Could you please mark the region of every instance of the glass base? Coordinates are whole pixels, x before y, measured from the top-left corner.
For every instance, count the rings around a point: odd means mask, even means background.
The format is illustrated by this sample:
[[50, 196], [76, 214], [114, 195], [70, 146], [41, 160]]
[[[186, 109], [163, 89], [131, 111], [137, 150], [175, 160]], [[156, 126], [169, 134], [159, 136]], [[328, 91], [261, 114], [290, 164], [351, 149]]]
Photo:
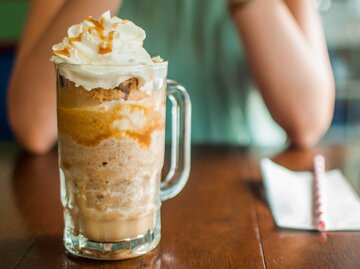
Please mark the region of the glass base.
[[65, 229], [64, 234], [64, 243], [65, 247], [68, 251], [74, 255], [86, 258], [100, 260], [116, 260], [127, 259], [137, 257], [145, 254], [149, 252], [155, 248], [159, 244], [160, 238], [160, 229], [156, 229], [148, 232], [135, 238], [127, 239], [117, 242], [107, 242], [105, 243], [92, 241], [81, 235], [75, 235], [70, 231]]

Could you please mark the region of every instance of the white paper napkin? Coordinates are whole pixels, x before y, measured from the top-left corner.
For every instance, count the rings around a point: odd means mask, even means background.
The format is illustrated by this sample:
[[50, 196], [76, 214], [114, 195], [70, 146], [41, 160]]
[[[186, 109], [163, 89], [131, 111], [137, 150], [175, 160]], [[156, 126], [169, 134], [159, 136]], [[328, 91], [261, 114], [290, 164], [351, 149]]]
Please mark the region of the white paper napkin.
[[[276, 223], [279, 227], [285, 228], [307, 230], [317, 230], [314, 220], [313, 215], [313, 172], [295, 172], [287, 169], [275, 163], [268, 159], [263, 159], [260, 164], [263, 176], [263, 180], [267, 198], [269, 204]], [[325, 231], [347, 230], [360, 230], [360, 199], [340, 170], [331, 170], [326, 173], [326, 177], [323, 183], [324, 205], [326, 224]]]

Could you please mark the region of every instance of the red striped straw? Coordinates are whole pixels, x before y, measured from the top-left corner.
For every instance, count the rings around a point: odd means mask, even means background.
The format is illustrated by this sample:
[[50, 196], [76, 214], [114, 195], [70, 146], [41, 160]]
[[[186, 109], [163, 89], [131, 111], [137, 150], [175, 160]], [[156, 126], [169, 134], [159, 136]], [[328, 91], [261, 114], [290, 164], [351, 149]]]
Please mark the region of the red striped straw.
[[313, 196], [314, 202], [314, 218], [316, 227], [318, 231], [324, 231], [326, 226], [325, 215], [324, 192], [325, 169], [325, 158], [321, 155], [316, 155], [314, 158], [314, 173], [313, 188], [314, 198]]

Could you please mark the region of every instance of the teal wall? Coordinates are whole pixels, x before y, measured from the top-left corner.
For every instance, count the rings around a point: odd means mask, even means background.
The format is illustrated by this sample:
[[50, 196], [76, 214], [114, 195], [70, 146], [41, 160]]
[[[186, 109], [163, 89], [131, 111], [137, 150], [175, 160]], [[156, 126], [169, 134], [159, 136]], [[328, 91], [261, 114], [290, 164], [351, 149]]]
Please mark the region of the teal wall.
[[27, 12], [28, 8], [28, 1], [24, 0], [0, 0], [0, 42], [4, 42], [4, 43], [17, 41], [20, 38], [22, 29], [25, 22]]

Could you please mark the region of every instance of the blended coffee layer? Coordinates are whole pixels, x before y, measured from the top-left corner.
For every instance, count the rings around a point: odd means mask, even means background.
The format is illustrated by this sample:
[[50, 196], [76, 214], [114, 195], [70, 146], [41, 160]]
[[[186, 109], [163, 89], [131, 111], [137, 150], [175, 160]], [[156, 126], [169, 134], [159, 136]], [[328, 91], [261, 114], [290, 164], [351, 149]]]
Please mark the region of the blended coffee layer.
[[163, 142], [164, 136], [163, 132], [156, 132], [153, 136], [153, 142], [150, 149], [142, 149], [137, 143], [130, 139], [119, 140], [115, 139], [108, 139], [95, 148], [87, 148], [76, 143], [66, 134], [60, 135], [59, 140], [61, 147], [60, 167], [66, 180], [65, 185], [67, 200], [65, 207], [71, 216], [74, 233], [79, 233], [94, 241], [105, 242], [115, 242], [127, 238], [132, 238], [145, 233], [154, 228], [157, 211], [160, 205], [159, 192], [160, 177], [163, 160], [164, 149]]

